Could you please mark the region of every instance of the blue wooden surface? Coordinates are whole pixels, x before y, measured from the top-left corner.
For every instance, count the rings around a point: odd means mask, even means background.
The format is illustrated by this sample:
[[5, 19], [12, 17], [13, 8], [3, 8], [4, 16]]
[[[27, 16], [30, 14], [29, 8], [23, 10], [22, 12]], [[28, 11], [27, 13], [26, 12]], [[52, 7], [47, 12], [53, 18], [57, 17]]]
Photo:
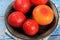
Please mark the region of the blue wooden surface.
[[[12, 1], [13, 3], [13, 0], [0, 0], [0, 40], [4, 39], [4, 40], [12, 38], [6, 34], [5, 33], [6, 28], [4, 19], [4, 15], [7, 8]], [[58, 25], [56, 29], [55, 29], [53, 33], [50, 34], [54, 36], [50, 36], [48, 40], [60, 40], [60, 25]], [[55, 3], [58, 7], [57, 8], [59, 12], [60, 10], [60, 0], [50, 0]]]
[[50, 40], [60, 40], [60, 36], [51, 36], [47, 39]]
[[13, 0], [0, 0], [0, 16], [4, 16], [4, 14], [8, 6]]

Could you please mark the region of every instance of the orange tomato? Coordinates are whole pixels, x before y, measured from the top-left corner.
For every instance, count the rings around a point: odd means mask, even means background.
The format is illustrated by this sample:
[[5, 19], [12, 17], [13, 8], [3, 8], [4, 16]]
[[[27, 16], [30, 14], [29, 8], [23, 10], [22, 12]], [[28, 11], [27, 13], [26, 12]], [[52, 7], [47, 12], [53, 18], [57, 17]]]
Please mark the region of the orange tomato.
[[50, 24], [53, 20], [54, 19], [54, 15], [53, 11], [49, 6], [45, 5], [40, 5], [36, 7], [35, 7], [33, 11], [33, 18], [41, 25], [46, 25]]

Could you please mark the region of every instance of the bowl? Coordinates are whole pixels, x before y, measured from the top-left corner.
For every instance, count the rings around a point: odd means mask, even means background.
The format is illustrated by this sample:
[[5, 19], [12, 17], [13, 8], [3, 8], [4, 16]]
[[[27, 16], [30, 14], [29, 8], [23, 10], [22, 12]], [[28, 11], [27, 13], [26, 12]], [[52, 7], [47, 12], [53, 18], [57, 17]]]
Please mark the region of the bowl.
[[[54, 20], [53, 20], [51, 24], [50, 22], [50, 24], [45, 26], [45, 27], [41, 25], [38, 26], [42, 26], [38, 28], [40, 29], [36, 35], [32, 36], [31, 37], [25, 34], [21, 28], [14, 28], [10, 25], [9, 24], [7, 20], [9, 15], [11, 15], [9, 14], [15, 11], [13, 7], [13, 2], [9, 5], [5, 13], [5, 17], [4, 15], [6, 27], [11, 34], [17, 38], [22, 39], [32, 39], [30, 40], [34, 39], [32, 40], [37, 39], [41, 39], [46, 37], [52, 33], [56, 28], [58, 24], [59, 16], [57, 9], [54, 3], [50, 1], [47, 2], [49, 3], [45, 4], [51, 7], [54, 13]], [[25, 14], [25, 15], [27, 18], [28, 20], [29, 18], [32, 19], [32, 15], [30, 14], [32, 14], [32, 10], [33, 10], [35, 6], [31, 6], [31, 7], [30, 11]]]

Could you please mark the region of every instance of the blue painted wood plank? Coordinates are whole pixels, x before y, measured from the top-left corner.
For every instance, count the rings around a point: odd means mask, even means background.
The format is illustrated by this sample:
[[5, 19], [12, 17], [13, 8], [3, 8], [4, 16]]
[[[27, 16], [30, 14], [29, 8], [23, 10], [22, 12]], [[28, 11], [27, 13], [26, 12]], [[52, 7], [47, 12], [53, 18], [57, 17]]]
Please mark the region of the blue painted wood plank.
[[9, 5], [10, 4], [12, 4], [10, 3], [14, 1], [12, 0], [0, 0], [0, 16], [4, 16], [6, 10]]
[[4, 20], [4, 17], [0, 17], [0, 38], [4, 38], [3, 37], [5, 33], [6, 28]]
[[51, 36], [47, 39], [50, 40], [60, 40], [60, 36]]

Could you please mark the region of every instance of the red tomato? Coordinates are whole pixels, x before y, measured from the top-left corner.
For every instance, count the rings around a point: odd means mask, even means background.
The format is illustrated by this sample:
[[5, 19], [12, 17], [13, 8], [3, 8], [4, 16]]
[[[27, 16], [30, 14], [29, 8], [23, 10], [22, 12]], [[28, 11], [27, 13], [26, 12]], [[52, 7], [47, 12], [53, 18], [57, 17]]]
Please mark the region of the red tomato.
[[47, 0], [31, 0], [31, 2], [35, 5], [42, 5], [47, 3], [49, 1]]
[[29, 19], [31, 20], [27, 20], [23, 25], [23, 29], [26, 34], [31, 36], [35, 35], [38, 31], [39, 29], [38, 25], [36, 21]]
[[15, 9], [16, 10], [20, 11], [24, 13], [28, 12], [30, 8], [30, 0], [15, 0], [14, 3], [14, 5], [13, 5]]
[[11, 13], [8, 17], [8, 23], [12, 26], [16, 28], [20, 27], [25, 20], [26, 18], [22, 12], [19, 12], [18, 11]]

